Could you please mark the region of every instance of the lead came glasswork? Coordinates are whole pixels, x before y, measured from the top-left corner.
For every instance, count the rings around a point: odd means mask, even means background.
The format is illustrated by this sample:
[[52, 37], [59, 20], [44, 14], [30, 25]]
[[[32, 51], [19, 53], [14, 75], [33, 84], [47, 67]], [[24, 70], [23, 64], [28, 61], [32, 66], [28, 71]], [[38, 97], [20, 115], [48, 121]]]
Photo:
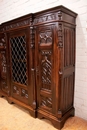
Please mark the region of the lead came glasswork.
[[11, 47], [11, 51], [12, 55], [11, 54], [12, 69], [12, 78], [14, 82], [17, 82], [22, 84], [27, 85], [27, 73], [26, 75], [27, 68], [26, 53], [26, 37], [24, 36], [17, 36], [19, 37], [14, 37], [10, 38]]

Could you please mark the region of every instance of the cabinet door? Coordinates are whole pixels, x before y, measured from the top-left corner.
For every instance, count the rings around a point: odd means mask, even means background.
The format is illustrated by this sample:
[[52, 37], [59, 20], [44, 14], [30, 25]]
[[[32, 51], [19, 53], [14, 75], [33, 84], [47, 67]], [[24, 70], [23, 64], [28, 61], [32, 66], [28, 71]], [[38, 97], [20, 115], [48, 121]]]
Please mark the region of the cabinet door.
[[30, 91], [30, 83], [31, 85], [30, 80], [31, 82], [30, 77], [31, 77], [30, 68], [30, 58], [29, 41], [29, 30], [27, 29], [23, 29], [21, 30], [12, 32], [8, 34], [9, 39], [8, 39], [9, 44], [10, 56], [9, 55], [10, 59], [11, 77], [11, 96], [20, 101], [24, 103], [29, 104], [29, 97], [31, 92]]
[[7, 51], [6, 38], [4, 33], [3, 33], [1, 34], [0, 35], [0, 89], [2, 90], [0, 90], [2, 93], [3, 96], [5, 94], [8, 95], [10, 94], [9, 79], [9, 74], [8, 69], [7, 56], [8, 56]]
[[55, 44], [56, 40], [55, 42], [56, 37], [55, 32], [55, 25], [53, 24], [48, 24], [50, 25], [45, 25], [37, 27], [36, 30], [36, 37], [35, 42], [36, 40], [35, 47], [35, 55], [36, 61], [35, 59], [36, 65], [36, 78], [37, 94], [37, 103], [38, 109], [46, 110], [47, 111], [52, 112], [55, 106], [55, 100], [54, 102], [55, 96], [55, 86], [54, 82], [55, 78], [55, 66], [54, 59], [55, 55], [54, 54], [54, 49], [56, 52], [55, 48]]

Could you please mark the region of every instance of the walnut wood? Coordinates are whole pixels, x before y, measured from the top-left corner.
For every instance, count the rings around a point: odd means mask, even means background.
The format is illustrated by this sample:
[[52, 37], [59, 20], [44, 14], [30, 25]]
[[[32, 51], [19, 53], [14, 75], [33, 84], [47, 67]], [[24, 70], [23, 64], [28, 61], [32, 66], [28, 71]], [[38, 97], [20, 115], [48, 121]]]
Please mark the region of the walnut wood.
[[7, 22], [0, 25], [0, 97], [5, 96], [9, 103], [14, 103], [18, 104], [26, 109], [28, 109], [32, 117], [45, 118], [49, 119], [56, 128], [61, 129], [63, 126], [66, 120], [69, 116], [74, 116], [74, 109], [73, 105], [74, 95], [75, 70], [75, 31], [76, 25], [75, 21], [77, 14], [66, 8], [62, 6], [57, 7], [53, 8], [39, 12], [34, 14], [30, 14]]

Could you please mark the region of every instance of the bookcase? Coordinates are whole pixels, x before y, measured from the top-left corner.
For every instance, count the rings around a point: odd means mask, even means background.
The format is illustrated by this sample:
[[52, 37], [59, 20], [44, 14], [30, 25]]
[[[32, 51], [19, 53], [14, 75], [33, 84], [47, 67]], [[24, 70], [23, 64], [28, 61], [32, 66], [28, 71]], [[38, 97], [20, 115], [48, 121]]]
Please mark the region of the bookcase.
[[0, 97], [5, 96], [9, 103], [15, 103], [27, 109], [31, 115], [31, 116], [39, 118], [45, 118], [49, 119], [56, 128], [60, 129], [63, 127], [64, 123], [69, 116], [74, 116], [74, 109], [73, 105], [74, 97], [74, 93], [75, 71], [75, 50], [76, 24], [75, 22], [77, 14], [63, 6], [58, 6], [53, 8], [38, 12], [33, 14], [29, 14], [24, 16], [7, 22], [0, 25]]

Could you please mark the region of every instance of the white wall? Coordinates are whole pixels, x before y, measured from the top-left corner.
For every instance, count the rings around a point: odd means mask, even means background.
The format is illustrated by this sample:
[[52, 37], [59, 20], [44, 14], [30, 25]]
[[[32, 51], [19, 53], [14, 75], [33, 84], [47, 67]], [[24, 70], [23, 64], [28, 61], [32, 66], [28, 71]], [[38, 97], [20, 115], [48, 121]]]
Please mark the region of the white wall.
[[60, 5], [63, 5], [69, 8], [75, 12], [78, 13], [78, 16], [76, 20], [77, 25], [76, 34], [76, 68], [75, 85], [75, 102], [74, 104], [75, 108], [75, 112], [76, 116], [82, 117], [83, 118], [87, 120], [87, 0], [0, 0], [0, 23], [5, 22], [18, 17], [33, 12], [31, 13], [46, 9], [52, 7]]

